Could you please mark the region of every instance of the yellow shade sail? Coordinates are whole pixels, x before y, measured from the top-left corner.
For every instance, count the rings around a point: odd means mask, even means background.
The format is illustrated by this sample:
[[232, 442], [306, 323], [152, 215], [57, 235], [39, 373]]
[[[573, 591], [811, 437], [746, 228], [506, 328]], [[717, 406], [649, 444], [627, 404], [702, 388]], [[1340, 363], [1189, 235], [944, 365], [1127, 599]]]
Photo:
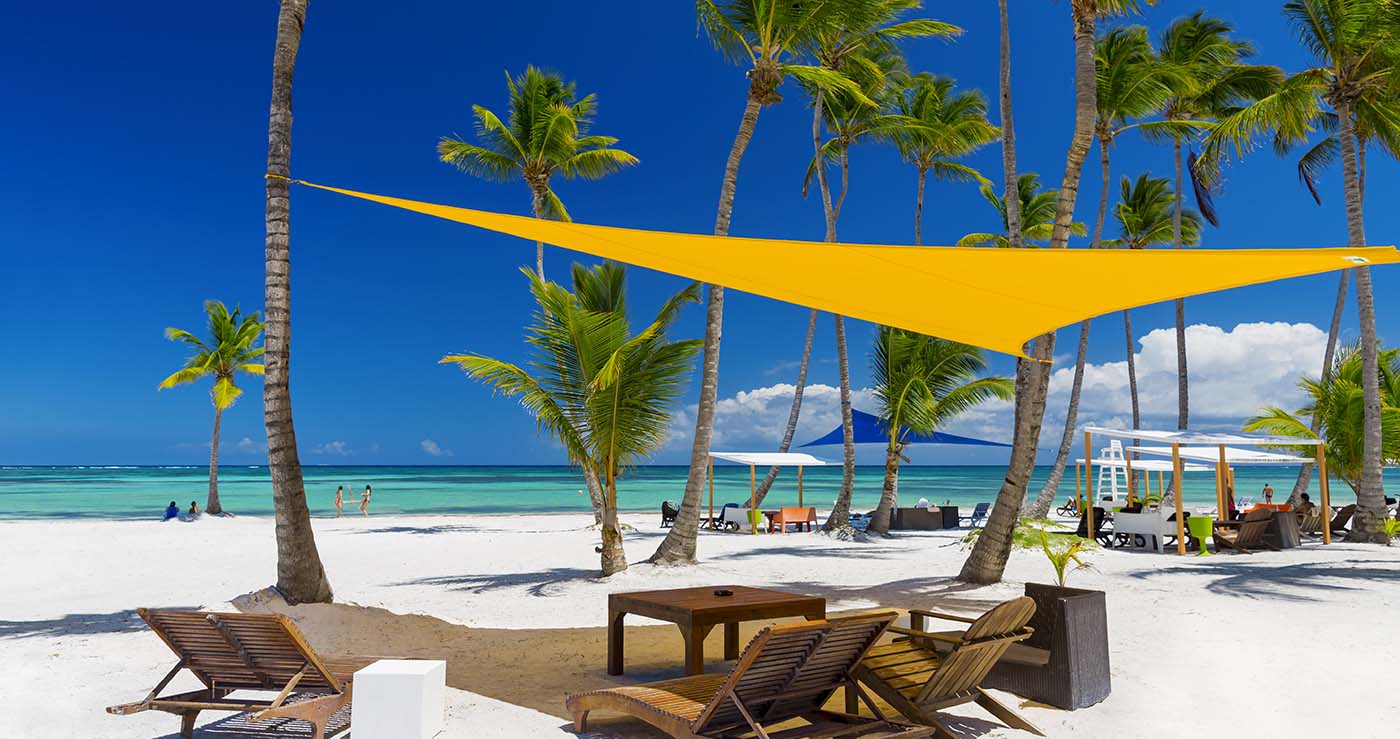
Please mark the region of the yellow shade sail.
[[1105, 313], [1224, 289], [1366, 265], [1400, 263], [1400, 253], [1391, 247], [1233, 250], [1156, 250], [1018, 249], [866, 245], [694, 235], [551, 221], [389, 197], [302, 182], [301, 184], [608, 259], [842, 315], [1021, 356], [1024, 343], [1039, 335]]

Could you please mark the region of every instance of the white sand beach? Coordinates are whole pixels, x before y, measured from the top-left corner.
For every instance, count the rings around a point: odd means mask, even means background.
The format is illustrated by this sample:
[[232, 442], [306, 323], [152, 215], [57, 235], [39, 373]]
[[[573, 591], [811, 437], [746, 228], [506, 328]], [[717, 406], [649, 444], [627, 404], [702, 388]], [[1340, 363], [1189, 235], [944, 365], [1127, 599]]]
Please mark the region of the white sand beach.
[[[608, 592], [724, 583], [763, 586], [827, 597], [829, 610], [930, 607], [974, 613], [1019, 592], [1023, 581], [1050, 579], [1049, 564], [1035, 552], [1015, 552], [1002, 585], [972, 589], [951, 580], [965, 556], [952, 532], [909, 533], [873, 543], [846, 543], [815, 535], [761, 536], [702, 534], [700, 565], [681, 569], [637, 565], [607, 580], [596, 578], [595, 534], [586, 515], [317, 518], [318, 543], [338, 604], [287, 608], [259, 592], [274, 580], [273, 521], [244, 517], [183, 523], [96, 521], [0, 522], [0, 652], [7, 668], [0, 672], [0, 737], [164, 737], [176, 735], [178, 720], [161, 712], [109, 717], [104, 706], [140, 699], [175, 661], [132, 611], [138, 606], [287, 611], [319, 649], [448, 659], [448, 737], [568, 737], [563, 691], [609, 684], [601, 657]], [[1116, 551], [1093, 552], [1093, 570], [1074, 572], [1069, 584], [1107, 591], [1114, 693], [1099, 705], [1070, 713], [1006, 697], [1052, 737], [1176, 737], [1203, 732], [1282, 737], [1392, 737], [1400, 692], [1392, 656], [1400, 590], [1400, 548], [1310, 544], [1283, 552], [1201, 558]], [[680, 675], [681, 641], [674, 627], [629, 622], [628, 680]], [[663, 533], [654, 515], [626, 515], [629, 559], [648, 556]], [[998, 726], [977, 707], [952, 708], [967, 736], [1030, 736]], [[639, 721], [600, 721], [591, 737], [655, 736]], [[721, 653], [718, 630], [706, 647], [712, 661]], [[221, 719], [206, 713], [201, 726]]]

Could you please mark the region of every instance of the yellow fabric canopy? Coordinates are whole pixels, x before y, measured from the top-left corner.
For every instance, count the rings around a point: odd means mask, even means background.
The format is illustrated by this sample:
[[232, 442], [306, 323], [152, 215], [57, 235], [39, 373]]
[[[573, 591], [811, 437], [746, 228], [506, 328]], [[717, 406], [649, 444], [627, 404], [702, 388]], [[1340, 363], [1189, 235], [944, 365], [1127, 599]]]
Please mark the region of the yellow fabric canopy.
[[1110, 312], [1229, 288], [1365, 265], [1400, 263], [1400, 253], [1392, 247], [1233, 250], [1158, 250], [1018, 249], [866, 245], [744, 238], [661, 232], [553, 221], [408, 200], [301, 182], [305, 185], [596, 256], [783, 301], [1021, 356], [1024, 343], [1046, 332]]

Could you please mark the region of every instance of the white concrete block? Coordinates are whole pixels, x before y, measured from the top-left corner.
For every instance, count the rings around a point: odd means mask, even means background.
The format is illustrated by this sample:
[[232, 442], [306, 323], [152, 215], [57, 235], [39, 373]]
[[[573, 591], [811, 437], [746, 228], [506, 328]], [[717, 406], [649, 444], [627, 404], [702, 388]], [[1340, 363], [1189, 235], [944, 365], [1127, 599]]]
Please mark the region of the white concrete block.
[[446, 661], [437, 660], [380, 660], [354, 673], [351, 733], [355, 739], [430, 739], [442, 731], [444, 718]]

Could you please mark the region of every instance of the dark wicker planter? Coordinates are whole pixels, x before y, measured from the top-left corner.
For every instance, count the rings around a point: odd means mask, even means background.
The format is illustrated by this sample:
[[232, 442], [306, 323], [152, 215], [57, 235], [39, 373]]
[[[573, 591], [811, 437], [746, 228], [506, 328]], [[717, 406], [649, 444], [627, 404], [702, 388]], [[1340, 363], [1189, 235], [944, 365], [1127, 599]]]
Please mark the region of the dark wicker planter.
[[1036, 602], [1037, 610], [1030, 623], [1036, 632], [1028, 641], [1013, 646], [997, 664], [984, 682], [984, 686], [1008, 691], [1027, 698], [1070, 710], [1086, 707], [1102, 701], [1111, 691], [1105, 596], [1103, 592], [1027, 582], [1024, 593]]

